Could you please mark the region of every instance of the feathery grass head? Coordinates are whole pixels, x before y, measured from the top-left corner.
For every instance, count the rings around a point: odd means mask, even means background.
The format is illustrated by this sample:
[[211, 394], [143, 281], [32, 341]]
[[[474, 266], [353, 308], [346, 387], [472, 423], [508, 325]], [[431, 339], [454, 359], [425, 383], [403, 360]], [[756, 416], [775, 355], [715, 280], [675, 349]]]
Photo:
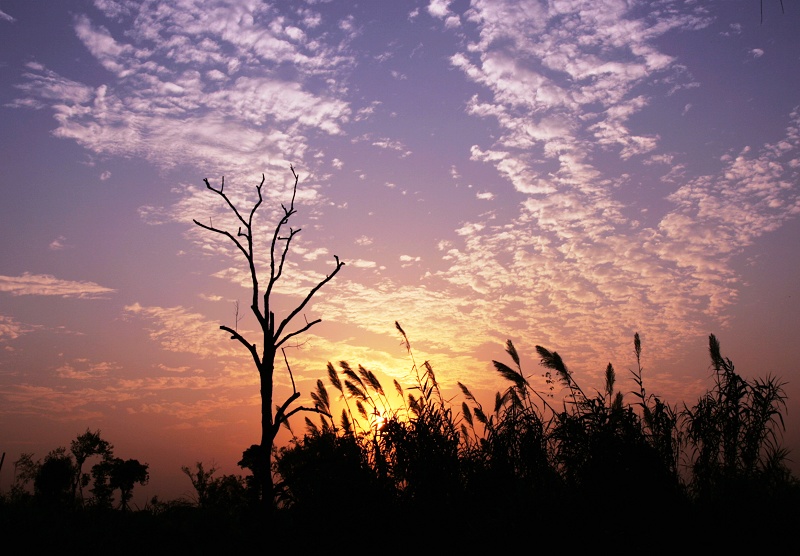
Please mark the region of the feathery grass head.
[[521, 373], [512, 369], [503, 363], [493, 360], [492, 362], [496, 370], [507, 380], [513, 383], [517, 389], [524, 390], [528, 385], [527, 380], [523, 377]]
[[395, 321], [395, 326], [396, 328], [400, 333], [403, 339], [403, 344], [406, 348], [409, 352], [410, 350], [410, 343], [407, 336], [405, 332], [401, 326], [398, 321]]
[[349, 415], [346, 409], [343, 409], [341, 416], [341, 423], [343, 431], [347, 434], [352, 434], [352, 424], [350, 420]]
[[519, 369], [521, 367], [520, 363], [520, 359], [518, 354], [510, 338], [506, 343], [506, 352], [509, 354], [516, 365]]
[[363, 404], [360, 399], [356, 399], [356, 406], [359, 413], [363, 418], [366, 422], [368, 419], [368, 415], [366, 410]]
[[467, 402], [462, 402], [462, 413], [465, 419], [470, 426], [471, 428], [473, 425], [473, 420], [472, 413], [469, 407], [466, 403]]
[[537, 345], [535, 349], [539, 355], [541, 364], [547, 368], [554, 370], [562, 381], [568, 386], [572, 385], [570, 374], [558, 353], [554, 351], [552, 352], [541, 346]]
[[345, 387], [349, 394], [355, 398], [360, 401], [362, 400], [366, 400], [367, 396], [365, 392], [358, 386], [354, 384], [348, 380], [345, 380]]
[[385, 395], [381, 384], [375, 374], [371, 371], [365, 368], [361, 365], [358, 366], [359, 372], [366, 383], [375, 391], [381, 395]]
[[606, 393], [609, 397], [613, 395], [615, 380], [615, 372], [611, 363], [609, 362], [606, 368], [605, 375], [605, 389]]
[[306, 417], [304, 418], [306, 426], [307, 433], [313, 436], [317, 434], [318, 434], [319, 430], [316, 424], [312, 422], [309, 418], [310, 417]]
[[317, 388], [316, 392], [311, 392], [311, 397], [315, 404], [316, 408], [324, 411], [330, 415], [330, 402], [329, 398], [328, 393], [321, 379], [317, 379]]
[[342, 385], [337, 373], [332, 364], [328, 361], [327, 366], [328, 378], [332, 385], [341, 392], [344, 393]]

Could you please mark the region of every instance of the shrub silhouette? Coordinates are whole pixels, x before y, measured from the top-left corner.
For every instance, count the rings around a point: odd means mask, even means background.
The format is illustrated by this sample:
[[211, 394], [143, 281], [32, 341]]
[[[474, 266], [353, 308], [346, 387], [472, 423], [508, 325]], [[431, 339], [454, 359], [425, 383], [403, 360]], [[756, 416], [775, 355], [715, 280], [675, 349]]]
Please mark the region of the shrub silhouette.
[[34, 480], [34, 494], [38, 501], [48, 506], [66, 506], [73, 502], [72, 491], [73, 480], [77, 470], [72, 460], [66, 453], [65, 448], [58, 448], [47, 455], [39, 467]]
[[[120, 488], [120, 509], [125, 509], [136, 479], [146, 480], [146, 466], [129, 459], [132, 473], [112, 481], [113, 469], [127, 462], [109, 455], [92, 467], [94, 496], [83, 510], [73, 489], [80, 468], [63, 448], [51, 452], [41, 465], [26, 453], [16, 462], [15, 484], [10, 494], [0, 496], [0, 520], [19, 531], [78, 544], [90, 538], [98, 550], [120, 536], [131, 539], [129, 553], [153, 550], [153, 542], [163, 551], [192, 550], [203, 552], [251, 550], [253, 541], [272, 548], [324, 549], [335, 539], [340, 543], [386, 543], [401, 526], [425, 539], [427, 548], [468, 549], [497, 546], [506, 535], [521, 531], [579, 542], [596, 542], [613, 534], [636, 546], [656, 539], [663, 551], [681, 548], [705, 538], [720, 550], [778, 549], [800, 525], [800, 485], [786, 465], [788, 451], [781, 446], [786, 400], [782, 382], [776, 378], [746, 380], [737, 374], [712, 334], [708, 346], [715, 379], [710, 390], [680, 411], [646, 390], [640, 338], [634, 334], [635, 369], [631, 370], [637, 389], [627, 397], [616, 388], [616, 371], [608, 364], [603, 389], [589, 396], [557, 352], [535, 346], [546, 381], [546, 391], [536, 390], [511, 340], [504, 345], [511, 362], [492, 361], [495, 370], [508, 384], [495, 394], [492, 408], [485, 408], [466, 384], [457, 383], [464, 400], [446, 400], [430, 362], [417, 365], [406, 332], [395, 323], [412, 364], [413, 383], [405, 388], [395, 381], [396, 398], [391, 399], [373, 371], [344, 361], [327, 365], [328, 386], [320, 379], [312, 396], [317, 421], [305, 418], [306, 432], [275, 451], [271, 469], [276, 479], [277, 508], [268, 521], [252, 508], [260, 506], [261, 481], [235, 475], [215, 476], [216, 466], [183, 468], [196, 492], [195, 500], [164, 503], [154, 498], [142, 511], [114, 511], [110, 494]], [[241, 467], [263, 473], [263, 448], [256, 444], [244, 452]], [[87, 430], [83, 454], [102, 447]], [[557, 403], [553, 393], [558, 383], [567, 394]], [[343, 407], [337, 419], [333, 417], [336, 402]], [[33, 496], [25, 489], [33, 481]]]
[[718, 523], [740, 518], [743, 508], [752, 508], [753, 526], [783, 523], [788, 517], [795, 526], [798, 520], [796, 502], [798, 482], [786, 466], [788, 451], [779, 444], [785, 427], [783, 413], [786, 408], [786, 398], [782, 381], [774, 376], [745, 380], [735, 372], [733, 363], [721, 355], [720, 344], [713, 334], [709, 336], [709, 351], [714, 371], [714, 386], [691, 407], [685, 407], [680, 416], [682, 420], [688, 445], [687, 459], [691, 472], [688, 486], [699, 511], [714, 516]]
[[[301, 502], [305, 508], [328, 508], [366, 489], [379, 488], [385, 506], [400, 515], [415, 515], [466, 528], [528, 523], [540, 518], [552, 532], [571, 533], [573, 525], [552, 518], [579, 509], [585, 512], [583, 526], [587, 535], [621, 527], [630, 538], [644, 539], [658, 533], [666, 522], [686, 529], [686, 539], [699, 531], [698, 519], [707, 509], [735, 508], [740, 517], [758, 513], [752, 502], [779, 504], [778, 522], [796, 523], [800, 504], [798, 484], [785, 465], [788, 452], [779, 446], [786, 400], [778, 379], [745, 381], [733, 373], [733, 364], [721, 356], [715, 336], [709, 336], [710, 353], [716, 376], [714, 387], [693, 406], [680, 411], [645, 390], [639, 334], [633, 336], [637, 368], [631, 371], [637, 387], [631, 405], [615, 387], [616, 373], [611, 363], [606, 367], [604, 391], [587, 396], [557, 352], [535, 346], [550, 386], [559, 382], [567, 391], [560, 408], [554, 404], [552, 393], [535, 391], [522, 369], [519, 356], [511, 340], [505, 345], [514, 367], [493, 360], [496, 371], [511, 384], [496, 394], [492, 410], [487, 412], [465, 384], [457, 383], [465, 399], [457, 414], [443, 397], [429, 362], [417, 367], [405, 331], [396, 323], [418, 379], [404, 406], [394, 409], [371, 371], [340, 361], [338, 372], [328, 363], [329, 382], [339, 393], [344, 405], [339, 425], [322, 416], [319, 426], [306, 419], [308, 433], [278, 454], [275, 472], [285, 478], [287, 509]], [[331, 400], [324, 385], [318, 380], [314, 403], [331, 415]], [[624, 521], [633, 503], [642, 511], [642, 519]], [[710, 521], [728, 529], [731, 524], [715, 518]], [[477, 508], [472, 516], [463, 512], [464, 507]], [[350, 492], [345, 486], [361, 485]]]

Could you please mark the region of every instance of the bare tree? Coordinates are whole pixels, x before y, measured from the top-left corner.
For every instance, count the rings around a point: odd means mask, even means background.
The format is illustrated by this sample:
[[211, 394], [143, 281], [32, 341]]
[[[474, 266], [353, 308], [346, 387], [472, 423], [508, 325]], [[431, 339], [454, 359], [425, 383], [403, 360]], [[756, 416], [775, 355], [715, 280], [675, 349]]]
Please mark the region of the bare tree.
[[337, 274], [344, 264], [334, 255], [335, 265], [331, 273], [322, 278], [307, 294], [297, 306], [277, 323], [273, 309], [272, 298], [276, 285], [283, 275], [284, 266], [291, 242], [300, 229], [288, 228], [288, 234], [284, 231], [291, 217], [297, 211], [294, 206], [299, 178], [294, 168], [290, 166], [294, 182], [291, 200], [288, 207], [282, 204], [283, 216], [273, 230], [270, 246], [268, 274], [266, 278], [266, 285], [262, 292], [254, 245], [254, 217], [263, 200], [262, 193], [265, 178], [263, 173], [261, 183], [256, 187], [258, 199], [246, 215], [239, 211], [224, 191], [224, 176], [218, 189], [204, 179], [207, 188], [221, 197], [240, 223], [237, 234], [214, 226], [210, 220], [208, 226], [194, 219], [195, 224], [204, 229], [227, 237], [244, 256], [249, 270], [252, 290], [251, 309], [260, 326], [262, 333], [258, 343], [251, 343], [238, 331], [238, 327], [220, 326], [222, 330], [228, 332], [233, 340], [240, 342], [250, 354], [259, 373], [262, 403], [262, 435], [260, 444], [246, 450], [241, 465], [251, 468], [264, 507], [274, 507], [273, 479], [271, 470], [273, 445], [281, 424], [287, 423], [290, 416], [299, 411], [324, 412], [318, 408], [296, 407], [289, 411], [289, 406], [299, 398], [285, 353], [283, 353], [289, 375], [292, 379], [293, 393], [282, 403], [273, 407], [274, 378], [276, 357], [287, 341], [307, 331], [322, 319], [314, 319], [290, 328], [291, 323], [303, 310], [317, 292]]

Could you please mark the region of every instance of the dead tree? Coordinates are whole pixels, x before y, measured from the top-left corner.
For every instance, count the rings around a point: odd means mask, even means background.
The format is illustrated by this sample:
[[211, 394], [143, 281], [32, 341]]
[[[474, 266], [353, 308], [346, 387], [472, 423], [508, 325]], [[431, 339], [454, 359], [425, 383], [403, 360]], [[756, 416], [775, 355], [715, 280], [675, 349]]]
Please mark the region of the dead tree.
[[261, 182], [257, 187], [257, 200], [245, 217], [224, 192], [224, 176], [218, 190], [204, 179], [207, 188], [221, 197], [240, 223], [236, 235], [227, 230], [215, 227], [210, 220], [208, 226], [194, 219], [195, 224], [204, 229], [227, 237], [244, 256], [248, 265], [252, 289], [251, 309], [259, 324], [262, 333], [258, 343], [251, 343], [234, 327], [223, 325], [219, 328], [229, 333], [231, 338], [242, 344], [252, 357], [260, 377], [262, 435], [260, 443], [247, 450], [240, 464], [251, 468], [263, 505], [270, 510], [274, 507], [274, 483], [271, 470], [274, 442], [281, 425], [287, 422], [290, 416], [300, 411], [322, 412], [319, 408], [296, 407], [290, 410], [289, 406], [301, 396], [296, 390], [290, 368], [284, 354], [284, 358], [293, 386], [293, 393], [282, 403], [273, 407], [274, 379], [276, 357], [287, 341], [305, 332], [322, 319], [308, 320], [294, 328], [290, 328], [291, 323], [304, 309], [316, 293], [338, 273], [345, 263], [335, 256], [335, 265], [331, 273], [322, 278], [296, 307], [277, 323], [273, 310], [272, 299], [276, 284], [283, 276], [284, 266], [292, 239], [302, 230], [289, 227], [287, 232], [283, 231], [296, 210], [294, 205], [299, 178], [294, 168], [290, 166], [294, 182], [291, 201], [288, 206], [281, 204], [284, 214], [273, 230], [270, 247], [268, 274], [263, 292], [254, 247], [254, 233], [253, 222], [256, 212], [262, 203], [262, 188], [266, 179], [263, 173]]

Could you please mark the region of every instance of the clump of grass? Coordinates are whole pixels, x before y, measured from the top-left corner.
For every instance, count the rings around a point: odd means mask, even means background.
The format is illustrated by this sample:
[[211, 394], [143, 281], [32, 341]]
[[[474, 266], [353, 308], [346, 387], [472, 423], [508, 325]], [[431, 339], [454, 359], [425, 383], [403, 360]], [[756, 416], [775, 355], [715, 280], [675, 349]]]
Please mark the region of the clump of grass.
[[[585, 515], [598, 532], [624, 523], [628, 534], [655, 534], [667, 523], [690, 523], [702, 508], [719, 507], [719, 501], [756, 500], [741, 493], [760, 493], [762, 503], [783, 493], [784, 506], [800, 511], [797, 481], [784, 465], [788, 452], [779, 446], [786, 400], [779, 379], [746, 381], [734, 373], [733, 364], [721, 356], [715, 336], [709, 337], [710, 353], [715, 372], [715, 386], [695, 404], [680, 411], [646, 389], [639, 333], [634, 334], [635, 369], [631, 370], [636, 387], [629, 400], [617, 387], [616, 372], [611, 362], [605, 367], [603, 388], [591, 394], [579, 384], [559, 353], [537, 345], [535, 349], [544, 372], [546, 390], [536, 389], [511, 339], [504, 346], [511, 363], [492, 361], [494, 369], [509, 385], [494, 395], [493, 405], [487, 408], [463, 382], [456, 383], [464, 400], [454, 403], [445, 398], [430, 361], [417, 365], [407, 333], [394, 323], [411, 362], [413, 383], [405, 388], [393, 381], [400, 403], [392, 402], [375, 374], [361, 365], [328, 364], [328, 381], [344, 405], [337, 423], [330, 416], [334, 400], [321, 380], [312, 397], [319, 412], [319, 424], [306, 420], [307, 434], [279, 452], [277, 467], [293, 507], [334, 507], [344, 516], [343, 500], [368, 499], [396, 515], [449, 522], [467, 532], [474, 526], [524, 525], [540, 519], [542, 529], [572, 534], [575, 525], [558, 518], [574, 510]], [[641, 509], [639, 519], [624, 521], [632, 503]], [[562, 386], [565, 393], [559, 401], [554, 396], [555, 385]]]

